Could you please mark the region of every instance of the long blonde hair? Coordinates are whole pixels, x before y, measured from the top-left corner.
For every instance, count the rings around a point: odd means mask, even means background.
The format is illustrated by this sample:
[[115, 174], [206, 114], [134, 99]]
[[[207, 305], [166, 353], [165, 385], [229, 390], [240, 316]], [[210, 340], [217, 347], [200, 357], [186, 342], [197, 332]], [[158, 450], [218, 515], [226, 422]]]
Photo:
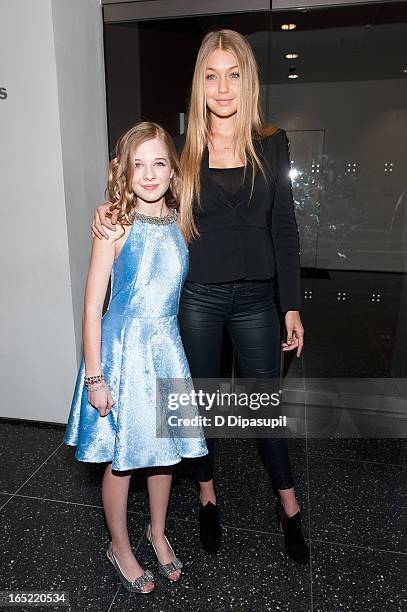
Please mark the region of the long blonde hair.
[[110, 211], [117, 209], [119, 213], [117, 222], [121, 225], [124, 231], [124, 225], [132, 225], [132, 214], [135, 204], [136, 197], [132, 189], [132, 183], [135, 169], [134, 160], [134, 154], [141, 144], [147, 141], [159, 138], [167, 148], [170, 164], [174, 172], [169, 188], [165, 195], [166, 207], [179, 209], [179, 197], [180, 167], [177, 152], [173, 140], [167, 131], [161, 126], [152, 122], [140, 122], [121, 135], [117, 142], [115, 150], [115, 157], [110, 161], [109, 168], [108, 185], [106, 190], [108, 198], [111, 203]]
[[252, 181], [252, 191], [256, 172], [260, 169], [264, 176], [264, 169], [255, 149], [253, 139], [262, 138], [275, 132], [278, 128], [265, 126], [260, 108], [259, 93], [260, 89], [257, 64], [251, 47], [245, 37], [235, 31], [225, 29], [210, 32], [205, 36], [199, 50], [195, 67], [188, 113], [188, 124], [185, 144], [180, 159], [182, 179], [180, 187], [180, 227], [189, 242], [199, 235], [194, 219], [193, 210], [195, 200], [200, 205], [200, 169], [204, 150], [210, 137], [209, 114], [206, 104], [205, 89], [205, 74], [208, 58], [212, 51], [220, 49], [233, 53], [236, 58], [240, 72], [240, 91], [233, 142], [236, 151], [246, 167], [249, 163], [253, 168]]

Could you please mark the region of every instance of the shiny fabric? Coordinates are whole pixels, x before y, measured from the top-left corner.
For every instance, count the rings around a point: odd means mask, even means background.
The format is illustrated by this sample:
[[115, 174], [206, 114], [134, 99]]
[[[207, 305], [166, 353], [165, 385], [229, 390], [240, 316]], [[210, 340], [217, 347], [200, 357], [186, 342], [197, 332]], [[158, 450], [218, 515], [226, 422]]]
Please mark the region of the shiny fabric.
[[[202, 428], [190, 429], [167, 427], [168, 405], [163, 405], [161, 393], [156, 393], [156, 379], [165, 379], [166, 392], [188, 391], [193, 388], [189, 369], [180, 336], [177, 315], [181, 289], [188, 270], [188, 249], [176, 222], [166, 225], [157, 225], [135, 220], [119, 255], [115, 260], [112, 271], [112, 288], [109, 306], [102, 320], [101, 355], [102, 370], [115, 403], [106, 417], [101, 417], [96, 409], [88, 403], [84, 382], [85, 370], [83, 357], [78, 374], [69, 417], [64, 437], [65, 444], [77, 447], [75, 456], [79, 461], [94, 462], [112, 462], [112, 469], [122, 471], [137, 468], [172, 465], [180, 461], [182, 457], [194, 458], [208, 454]], [[177, 417], [199, 415], [195, 406], [187, 406], [178, 408]], [[168, 437], [156, 437], [157, 426], [159, 432]]]

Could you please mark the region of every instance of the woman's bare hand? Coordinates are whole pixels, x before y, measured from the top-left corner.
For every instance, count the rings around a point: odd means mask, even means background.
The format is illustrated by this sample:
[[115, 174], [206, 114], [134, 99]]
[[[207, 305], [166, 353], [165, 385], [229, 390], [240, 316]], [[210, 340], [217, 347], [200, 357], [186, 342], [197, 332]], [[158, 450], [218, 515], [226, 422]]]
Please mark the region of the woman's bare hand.
[[88, 401], [92, 406], [98, 410], [99, 414], [103, 417], [107, 415], [114, 404], [109, 388], [108, 389], [107, 385], [102, 388], [96, 391], [87, 391]]
[[282, 343], [283, 351], [289, 351], [297, 349], [296, 357], [299, 358], [301, 354], [304, 344], [304, 328], [303, 328], [300, 316], [299, 311], [288, 311], [285, 316], [285, 324], [287, 332], [287, 341]]
[[111, 230], [116, 231], [116, 227], [115, 226], [117, 222], [119, 212], [116, 208], [112, 213], [111, 208], [113, 206], [110, 202], [106, 202], [95, 209], [94, 217], [91, 228], [92, 228], [92, 238], [96, 237], [100, 239], [104, 238], [108, 240], [109, 236], [103, 228], [103, 225]]

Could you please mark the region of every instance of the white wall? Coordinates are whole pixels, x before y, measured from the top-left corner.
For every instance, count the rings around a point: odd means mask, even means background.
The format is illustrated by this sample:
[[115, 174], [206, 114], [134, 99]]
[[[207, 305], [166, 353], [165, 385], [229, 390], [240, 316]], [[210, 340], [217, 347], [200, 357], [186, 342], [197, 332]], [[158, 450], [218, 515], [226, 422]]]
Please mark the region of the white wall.
[[0, 319], [2, 356], [0, 416], [45, 421], [66, 422], [78, 364], [81, 299], [90, 243], [89, 219], [95, 203], [101, 200], [106, 180], [107, 150], [103, 74], [101, 9], [97, 0], [2, 0], [0, 6], [0, 57], [9, 59], [2, 61], [1, 86], [7, 88], [7, 99], [0, 99], [0, 174], [2, 202]]
[[67, 221], [72, 294], [77, 351], [78, 359], [81, 353], [83, 295], [87, 270], [84, 264], [88, 259], [91, 246], [90, 237], [90, 225], [95, 205], [104, 200], [104, 192], [107, 182], [107, 145], [104, 72], [102, 11], [98, 0], [52, 0], [52, 10], [61, 137], [66, 213]]

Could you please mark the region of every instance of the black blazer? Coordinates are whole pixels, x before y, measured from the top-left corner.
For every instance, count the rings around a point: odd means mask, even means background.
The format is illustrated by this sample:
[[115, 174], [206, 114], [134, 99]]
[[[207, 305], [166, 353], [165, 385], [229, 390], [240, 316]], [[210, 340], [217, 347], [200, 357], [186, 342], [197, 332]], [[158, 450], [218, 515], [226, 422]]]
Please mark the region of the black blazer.
[[[281, 129], [271, 136], [255, 141], [256, 151], [262, 161], [267, 177], [267, 182], [259, 170], [256, 175], [253, 192], [250, 200], [252, 169], [248, 164], [244, 182], [237, 195], [233, 204], [211, 175], [209, 168], [209, 155], [207, 146], [204, 152], [200, 173], [201, 185], [201, 208], [195, 207], [195, 218], [200, 236], [190, 244], [190, 265], [187, 280], [200, 283], [221, 283], [244, 279], [267, 279], [277, 276], [281, 311], [300, 310], [301, 303], [299, 243], [290, 176], [289, 144], [285, 131]], [[179, 155], [184, 145], [185, 135], [174, 138]]]

